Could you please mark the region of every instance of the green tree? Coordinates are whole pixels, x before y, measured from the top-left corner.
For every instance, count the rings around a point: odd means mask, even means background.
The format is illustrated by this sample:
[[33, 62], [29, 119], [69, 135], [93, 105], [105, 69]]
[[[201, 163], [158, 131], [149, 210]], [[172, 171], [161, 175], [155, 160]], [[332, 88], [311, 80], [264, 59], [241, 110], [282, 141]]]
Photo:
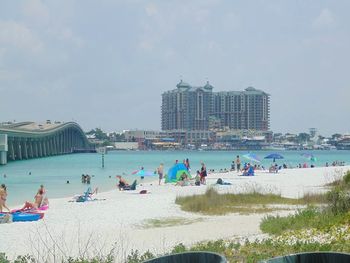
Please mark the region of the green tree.
[[91, 135], [91, 134], [95, 134], [96, 138], [96, 139], [103, 140], [108, 140], [108, 138], [107, 134], [103, 132], [100, 128], [95, 128], [97, 129], [93, 129], [86, 133], [86, 134]]

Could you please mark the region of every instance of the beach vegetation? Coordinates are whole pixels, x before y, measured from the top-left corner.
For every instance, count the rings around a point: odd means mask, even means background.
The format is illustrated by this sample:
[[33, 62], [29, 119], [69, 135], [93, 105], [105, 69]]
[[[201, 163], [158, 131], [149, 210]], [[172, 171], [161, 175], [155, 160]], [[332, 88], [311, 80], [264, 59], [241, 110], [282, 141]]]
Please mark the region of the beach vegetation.
[[239, 213], [243, 214], [256, 213], [264, 213], [279, 210], [287, 210], [291, 209], [287, 207], [275, 206], [278, 205], [285, 205], [289, 206], [298, 205], [317, 204], [326, 202], [326, 198], [324, 194], [314, 194], [308, 193], [302, 198], [298, 199], [286, 198], [276, 194], [271, 193], [263, 194], [259, 192], [253, 191], [249, 193], [235, 194], [228, 193], [222, 194], [218, 193], [214, 188], [208, 188], [206, 192], [201, 195], [197, 195], [178, 197], [175, 199], [176, 204], [180, 205], [182, 210], [190, 212], [195, 212], [210, 215], [223, 215], [229, 213]]
[[188, 248], [182, 245], [176, 247], [172, 250], [177, 252], [196, 251], [209, 251], [221, 254], [230, 262], [257, 262], [278, 256], [304, 252], [317, 251], [347, 252], [349, 247], [349, 240], [342, 239], [342, 238], [332, 243], [323, 243], [322, 241], [306, 242], [286, 242], [286, 239], [273, 239], [269, 238], [264, 240], [256, 240], [251, 242], [248, 240], [242, 243], [235, 241], [218, 240], [216, 241], [202, 242]]
[[279, 235], [286, 231], [306, 229], [313, 228], [319, 231], [323, 231], [335, 226], [341, 226], [345, 224], [350, 225], [350, 194], [349, 190], [350, 186], [350, 172], [347, 172], [345, 176], [329, 191], [325, 195], [327, 203], [321, 207], [309, 207], [305, 209], [297, 211], [294, 215], [290, 215], [286, 217], [274, 216], [266, 216], [262, 221], [260, 227], [263, 232], [276, 235]]
[[276, 235], [279, 235], [288, 230], [297, 230], [310, 228], [321, 229], [325, 229], [331, 227], [335, 225], [341, 225], [346, 223], [350, 223], [350, 213], [340, 214], [335, 215], [331, 213], [325, 211], [321, 208], [311, 207], [307, 207], [309, 208], [298, 210], [295, 214], [284, 217], [267, 215], [269, 216], [264, 217], [260, 225], [261, 230], [265, 233]]
[[201, 218], [193, 218], [193, 219], [181, 217], [167, 217], [165, 218], [153, 219], [149, 219], [145, 221], [146, 222], [140, 226], [143, 228], [153, 228], [168, 227], [182, 225], [187, 225], [202, 221], [205, 219]]

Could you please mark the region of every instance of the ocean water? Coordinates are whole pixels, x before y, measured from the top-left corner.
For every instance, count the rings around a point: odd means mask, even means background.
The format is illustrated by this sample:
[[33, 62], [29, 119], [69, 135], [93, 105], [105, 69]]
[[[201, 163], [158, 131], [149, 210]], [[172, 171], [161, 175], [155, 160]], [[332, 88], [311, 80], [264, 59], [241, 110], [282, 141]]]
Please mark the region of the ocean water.
[[[177, 159], [180, 163], [184, 159], [189, 158], [192, 173], [200, 169], [200, 162], [203, 161], [206, 165], [208, 169], [229, 169], [232, 161], [238, 155], [242, 156], [248, 152], [242, 151], [112, 151], [104, 156], [105, 167], [102, 169], [102, 158], [101, 154], [94, 153], [65, 155], [11, 162], [4, 166], [0, 166], [0, 183], [5, 183], [8, 188], [8, 197], [7, 204], [11, 206], [17, 206], [27, 201], [33, 201], [34, 196], [41, 183], [44, 184], [49, 198], [67, 197], [81, 193], [87, 189], [87, 185], [81, 183], [81, 174], [87, 174], [92, 175], [91, 188], [98, 186], [100, 191], [104, 191], [116, 189], [116, 175], [123, 175], [130, 183], [136, 178], [140, 184], [142, 180], [131, 173], [143, 167], [148, 171], [154, 171], [158, 167], [160, 163], [164, 163], [166, 172], [174, 163]], [[350, 151], [312, 151], [312, 154], [318, 159], [313, 163], [317, 166], [324, 166], [326, 162], [330, 163], [334, 161], [343, 161], [347, 164], [350, 164]], [[286, 157], [281, 160], [276, 160], [279, 165], [285, 163], [289, 166], [295, 167], [297, 164], [306, 162], [310, 164], [310, 161], [300, 155], [305, 152], [295, 151], [284, 151], [279, 153]], [[270, 153], [269, 151], [254, 151], [262, 160], [261, 164], [267, 167], [272, 163], [272, 160], [262, 158]], [[157, 179], [157, 175], [146, 177], [143, 181], [148, 182]], [[241, 157], [242, 162], [248, 161]]]

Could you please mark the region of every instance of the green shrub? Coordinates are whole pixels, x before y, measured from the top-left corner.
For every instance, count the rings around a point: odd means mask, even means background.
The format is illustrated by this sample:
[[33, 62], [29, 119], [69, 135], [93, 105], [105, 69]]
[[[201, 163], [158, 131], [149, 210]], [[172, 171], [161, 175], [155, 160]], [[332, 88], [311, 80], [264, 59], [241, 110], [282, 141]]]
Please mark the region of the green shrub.
[[132, 250], [130, 254], [127, 257], [126, 263], [140, 263], [150, 259], [155, 258], [155, 255], [150, 252], [151, 251], [146, 251], [146, 252], [142, 254], [137, 250]]
[[350, 211], [350, 195], [348, 191], [339, 187], [335, 187], [335, 188], [327, 193], [327, 198], [329, 202], [329, 208], [332, 212], [334, 214], [346, 213], [346, 212]]
[[343, 176], [343, 180], [345, 184], [345, 185], [350, 186], [350, 171], [347, 171], [344, 177]]
[[10, 263], [10, 262], [7, 258], [5, 254], [6, 253], [0, 253], [0, 263]]

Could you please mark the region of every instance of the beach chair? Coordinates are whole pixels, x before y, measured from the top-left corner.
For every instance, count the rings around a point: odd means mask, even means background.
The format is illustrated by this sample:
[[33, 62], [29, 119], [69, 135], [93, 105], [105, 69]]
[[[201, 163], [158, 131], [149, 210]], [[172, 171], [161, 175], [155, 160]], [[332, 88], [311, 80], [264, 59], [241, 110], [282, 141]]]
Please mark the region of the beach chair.
[[81, 202], [90, 201], [92, 200], [91, 195], [91, 187], [88, 187], [86, 191], [85, 191], [83, 195], [78, 196], [78, 199], [77, 197], [76, 202]]

